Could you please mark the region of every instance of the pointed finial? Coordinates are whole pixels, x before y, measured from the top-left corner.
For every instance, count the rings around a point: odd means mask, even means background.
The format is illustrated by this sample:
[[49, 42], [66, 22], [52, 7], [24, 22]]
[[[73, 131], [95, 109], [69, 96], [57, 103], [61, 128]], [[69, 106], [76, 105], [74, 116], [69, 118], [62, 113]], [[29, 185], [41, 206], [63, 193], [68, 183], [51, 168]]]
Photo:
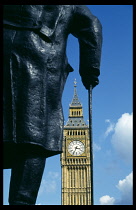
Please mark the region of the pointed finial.
[[77, 87], [76, 83], [77, 84], [76, 79], [75, 78], [74, 83], [74, 87]]

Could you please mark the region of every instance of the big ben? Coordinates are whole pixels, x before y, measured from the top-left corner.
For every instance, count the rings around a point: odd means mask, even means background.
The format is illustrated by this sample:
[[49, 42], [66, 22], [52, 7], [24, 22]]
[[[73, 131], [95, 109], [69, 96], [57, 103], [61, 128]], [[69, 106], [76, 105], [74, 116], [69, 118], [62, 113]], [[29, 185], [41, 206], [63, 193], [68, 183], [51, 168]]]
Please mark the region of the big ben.
[[74, 81], [74, 95], [71, 103], [69, 106], [69, 115], [68, 120], [65, 126], [64, 125], [63, 152], [61, 155], [61, 160], [62, 182], [62, 205], [92, 205], [91, 194], [92, 190], [91, 181], [91, 170], [90, 151], [90, 147], [89, 128], [85, 121], [84, 121], [82, 104], [80, 102], [77, 94], [77, 90], [76, 81]]

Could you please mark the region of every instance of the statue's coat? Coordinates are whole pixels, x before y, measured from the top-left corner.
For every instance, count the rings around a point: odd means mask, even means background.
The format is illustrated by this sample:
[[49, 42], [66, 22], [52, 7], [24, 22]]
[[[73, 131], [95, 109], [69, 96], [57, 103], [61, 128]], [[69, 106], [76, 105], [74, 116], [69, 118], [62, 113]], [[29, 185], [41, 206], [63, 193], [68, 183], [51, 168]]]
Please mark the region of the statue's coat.
[[4, 5], [4, 37], [4, 91], [3, 95], [4, 101], [4, 121], [4, 143], [8, 145], [15, 145], [11, 143], [29, 143], [42, 146], [45, 150], [46, 157], [56, 154], [61, 153], [62, 149], [63, 123], [63, 114], [61, 100], [64, 87], [69, 72], [73, 71], [72, 67], [68, 64], [66, 53], [67, 38], [70, 33], [77, 37], [79, 41], [80, 51], [80, 65], [79, 70], [81, 77], [91, 74], [91, 70], [93, 69], [93, 73], [99, 76], [102, 34], [101, 33], [101, 25], [98, 19], [92, 15], [90, 11], [86, 6], [76, 5]]

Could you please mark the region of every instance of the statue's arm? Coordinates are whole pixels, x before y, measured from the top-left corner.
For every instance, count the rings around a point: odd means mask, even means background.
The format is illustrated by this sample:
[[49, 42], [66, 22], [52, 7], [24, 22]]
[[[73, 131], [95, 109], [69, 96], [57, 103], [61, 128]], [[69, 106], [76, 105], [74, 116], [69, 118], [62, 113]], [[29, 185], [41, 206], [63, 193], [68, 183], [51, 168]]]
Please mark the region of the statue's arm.
[[78, 38], [80, 50], [80, 63], [79, 72], [81, 76], [83, 83], [88, 90], [90, 84], [94, 85], [93, 86], [93, 87], [97, 85], [99, 82], [98, 77], [100, 73], [100, 62], [101, 58], [102, 38], [102, 26], [100, 22], [97, 17], [94, 16], [86, 6], [80, 5], [75, 5], [73, 18], [72, 29], [72, 34]]

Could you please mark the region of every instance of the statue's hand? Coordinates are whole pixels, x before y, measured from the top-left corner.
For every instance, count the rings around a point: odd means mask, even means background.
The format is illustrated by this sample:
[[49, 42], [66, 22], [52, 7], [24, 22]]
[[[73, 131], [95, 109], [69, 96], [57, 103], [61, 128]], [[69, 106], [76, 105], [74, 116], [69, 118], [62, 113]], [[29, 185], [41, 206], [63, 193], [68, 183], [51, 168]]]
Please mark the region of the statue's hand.
[[100, 84], [99, 83], [99, 80], [97, 76], [93, 75], [90, 76], [82, 77], [82, 82], [86, 89], [87, 89], [88, 91], [91, 84], [93, 89], [96, 85]]

